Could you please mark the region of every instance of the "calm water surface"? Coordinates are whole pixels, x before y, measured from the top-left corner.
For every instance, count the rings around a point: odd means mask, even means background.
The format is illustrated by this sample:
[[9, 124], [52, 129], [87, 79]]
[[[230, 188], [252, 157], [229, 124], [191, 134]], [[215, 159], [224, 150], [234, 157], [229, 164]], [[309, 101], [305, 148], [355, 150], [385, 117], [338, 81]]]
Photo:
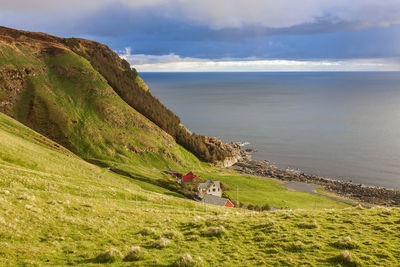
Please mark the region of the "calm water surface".
[[252, 156], [256, 159], [267, 159], [282, 167], [299, 168], [309, 173], [367, 184], [396, 188], [400, 188], [400, 73], [365, 73], [142, 73], [141, 75], [148, 84], [154, 95], [179, 116], [184, 124], [194, 132], [218, 137], [225, 141], [247, 141], [259, 151]]

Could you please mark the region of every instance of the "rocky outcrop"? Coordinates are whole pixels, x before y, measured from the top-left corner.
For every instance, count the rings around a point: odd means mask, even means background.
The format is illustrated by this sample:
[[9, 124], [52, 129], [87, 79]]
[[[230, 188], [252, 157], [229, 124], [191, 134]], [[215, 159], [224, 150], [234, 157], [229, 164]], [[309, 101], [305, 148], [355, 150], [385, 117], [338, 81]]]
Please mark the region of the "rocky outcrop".
[[224, 160], [216, 162], [215, 165], [218, 167], [226, 168], [231, 166], [238, 162], [246, 161], [251, 160], [251, 156], [247, 153], [245, 151], [241, 150], [241, 143], [237, 142], [225, 143], [223, 142], [219, 139], [215, 137], [207, 137], [206, 144], [210, 144], [216, 146], [217, 146], [227, 153], [230, 156], [227, 156]]
[[295, 181], [320, 185], [326, 190], [342, 196], [356, 200], [364, 203], [368, 203], [377, 205], [394, 206], [400, 206], [400, 191], [379, 187], [369, 186], [338, 180], [307, 174], [301, 171], [286, 169], [280, 169], [267, 161], [258, 161], [246, 160], [234, 164], [234, 165], [229, 168], [235, 170], [241, 173], [250, 174], [259, 176], [276, 178], [285, 181]]
[[184, 131], [190, 135], [194, 134], [181, 123], [179, 125]]
[[0, 111], [10, 116], [12, 115], [12, 109], [20, 96], [24, 90], [28, 87], [28, 77], [33, 77], [45, 71], [41, 68], [31, 68], [23, 67], [19, 68], [15, 67], [3, 66], [0, 69]]

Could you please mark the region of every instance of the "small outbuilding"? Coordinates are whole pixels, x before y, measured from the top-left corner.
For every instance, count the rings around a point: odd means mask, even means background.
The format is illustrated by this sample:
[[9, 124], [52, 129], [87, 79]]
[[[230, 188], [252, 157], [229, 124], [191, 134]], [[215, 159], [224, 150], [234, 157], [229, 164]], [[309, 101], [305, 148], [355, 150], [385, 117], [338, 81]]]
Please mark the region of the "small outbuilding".
[[234, 207], [234, 205], [229, 199], [216, 196], [212, 195], [206, 194], [202, 200], [205, 203], [220, 206], [230, 207]]
[[200, 177], [192, 172], [190, 172], [186, 174], [181, 176], [182, 183], [194, 182], [192, 181], [195, 179]]

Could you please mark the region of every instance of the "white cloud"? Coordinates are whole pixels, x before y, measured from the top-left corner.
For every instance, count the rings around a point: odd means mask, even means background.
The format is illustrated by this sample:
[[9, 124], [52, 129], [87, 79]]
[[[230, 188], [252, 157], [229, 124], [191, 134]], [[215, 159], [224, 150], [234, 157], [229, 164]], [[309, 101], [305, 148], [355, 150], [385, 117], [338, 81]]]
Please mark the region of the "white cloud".
[[121, 57], [129, 61], [129, 62], [133, 62], [136, 65], [152, 64], [157, 63], [164, 63], [181, 62], [186, 61], [184, 62], [195, 61], [203, 61], [200, 59], [192, 58], [186, 57], [188, 58], [182, 58], [179, 56], [172, 53], [173, 54], [161, 55], [156, 55], [134, 54], [126, 53], [121, 55]]
[[1, 11], [12, 11], [32, 13], [62, 12], [69, 12], [75, 9], [76, 13], [87, 12], [91, 10], [95, 11], [104, 7], [104, 5], [111, 4], [116, 1], [108, 0], [83, 0], [85, 1], [71, 0], [67, 1], [53, 0], [0, 0]]
[[305, 61], [297, 60], [283, 60], [279, 59], [271, 60], [263, 60], [251, 58], [237, 59], [222, 59], [216, 60], [193, 58], [187, 57], [183, 58], [177, 55], [173, 54], [157, 56], [156, 55], [130, 54], [124, 54], [120, 56], [126, 59], [140, 72], [224, 72], [237, 71], [241, 72], [274, 71], [400, 71], [400, 65], [398, 61], [394, 59], [357, 59], [336, 61], [332, 60]]
[[344, 22], [357, 25], [358, 27], [362, 27], [374, 25], [384, 26], [400, 23], [400, 0], [153, 0], [149, 2], [148, 0], [123, 0], [123, 2], [136, 8], [150, 7], [159, 8], [158, 14], [193, 22], [199, 24], [209, 26], [216, 29], [227, 28], [236, 28], [245, 25], [258, 25], [266, 27], [280, 28], [317, 22], [322, 18], [329, 18], [334, 23]]
[[345, 22], [358, 27], [364, 27], [373, 25], [384, 26], [400, 23], [400, 0], [394, 0], [83, 0], [58, 1], [54, 0], [0, 0], [1, 11], [6, 12], [46, 13], [50, 14], [56, 12], [62, 16], [66, 12], [74, 12], [83, 16], [111, 6], [125, 5], [133, 10], [152, 10], [152, 14], [175, 19], [185, 22], [189, 22], [208, 26], [215, 29], [240, 27], [244, 25], [257, 25], [266, 27], [279, 28], [317, 22], [322, 18], [328, 19], [333, 23]]

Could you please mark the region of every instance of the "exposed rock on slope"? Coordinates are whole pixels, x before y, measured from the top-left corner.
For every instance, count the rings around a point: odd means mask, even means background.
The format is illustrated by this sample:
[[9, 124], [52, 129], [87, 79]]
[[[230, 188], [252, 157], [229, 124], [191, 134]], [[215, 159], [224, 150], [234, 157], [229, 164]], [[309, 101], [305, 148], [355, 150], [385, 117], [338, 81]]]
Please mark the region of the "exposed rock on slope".
[[240, 144], [232, 142], [233, 143], [224, 143], [219, 139], [215, 137], [206, 137], [206, 145], [219, 147], [221, 150], [226, 151], [230, 154], [222, 160], [215, 164], [219, 167], [229, 167], [238, 162], [251, 159], [251, 156], [246, 153], [245, 151], [241, 150]]

